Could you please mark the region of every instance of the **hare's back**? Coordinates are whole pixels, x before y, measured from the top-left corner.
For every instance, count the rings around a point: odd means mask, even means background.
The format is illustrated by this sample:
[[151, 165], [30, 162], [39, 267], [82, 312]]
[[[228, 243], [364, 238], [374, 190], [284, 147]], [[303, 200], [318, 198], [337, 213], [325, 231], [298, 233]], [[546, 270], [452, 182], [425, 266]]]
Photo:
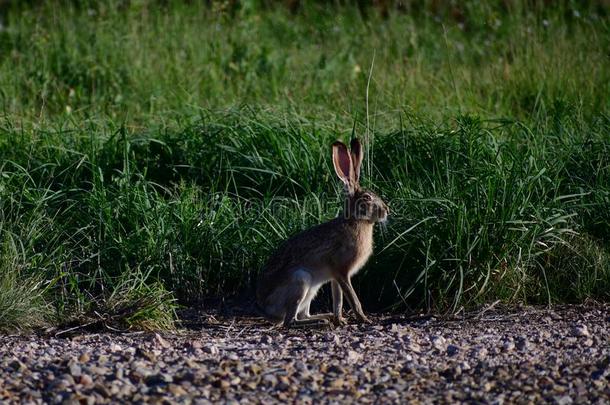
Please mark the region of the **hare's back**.
[[316, 274], [324, 271], [341, 245], [339, 232], [334, 220], [309, 229], [290, 238], [281, 245], [270, 258], [264, 267], [258, 284], [258, 295], [267, 295], [276, 287], [289, 281], [295, 271], [306, 270], [312, 272], [312, 276], [316, 279], [323, 274]]

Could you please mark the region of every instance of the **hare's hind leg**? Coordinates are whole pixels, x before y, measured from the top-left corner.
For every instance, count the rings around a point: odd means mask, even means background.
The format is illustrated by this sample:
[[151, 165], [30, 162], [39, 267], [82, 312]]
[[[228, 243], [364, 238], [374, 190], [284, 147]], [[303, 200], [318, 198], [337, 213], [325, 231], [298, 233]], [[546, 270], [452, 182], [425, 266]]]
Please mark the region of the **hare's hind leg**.
[[296, 316], [299, 308], [305, 299], [311, 285], [311, 276], [306, 270], [298, 270], [293, 273], [291, 280], [284, 285], [284, 318], [283, 323], [284, 327], [290, 327], [296, 320]]
[[[285, 305], [285, 312], [283, 324], [284, 327], [299, 326], [316, 326], [327, 325], [329, 321], [322, 319], [313, 319], [309, 317], [309, 304], [315, 293], [312, 289], [312, 278], [309, 272], [305, 270], [296, 270], [290, 284], [286, 286]], [[299, 315], [297, 319], [297, 312]]]
[[309, 304], [307, 307], [303, 309], [298, 312], [296, 317], [295, 324], [300, 323], [304, 325], [310, 324], [315, 325], [326, 325], [330, 322], [334, 322], [334, 315], [330, 313], [317, 314], [311, 315], [309, 312]]
[[[323, 313], [311, 315], [310, 312], [310, 306], [321, 285], [317, 285], [310, 288], [306, 297], [299, 307], [296, 318], [297, 320], [312, 320], [319, 324], [321, 320], [324, 325], [330, 323], [336, 326], [344, 325], [347, 323], [341, 314], [342, 304], [342, 297], [339, 285], [334, 281], [332, 282], [333, 292], [333, 303], [334, 313]], [[337, 290], [337, 289], [339, 294], [337, 297]]]
[[310, 309], [311, 303], [315, 298], [321, 286], [319, 285], [312, 285], [308, 290], [304, 300], [300, 304], [297, 313], [296, 320], [302, 320], [311, 318]]

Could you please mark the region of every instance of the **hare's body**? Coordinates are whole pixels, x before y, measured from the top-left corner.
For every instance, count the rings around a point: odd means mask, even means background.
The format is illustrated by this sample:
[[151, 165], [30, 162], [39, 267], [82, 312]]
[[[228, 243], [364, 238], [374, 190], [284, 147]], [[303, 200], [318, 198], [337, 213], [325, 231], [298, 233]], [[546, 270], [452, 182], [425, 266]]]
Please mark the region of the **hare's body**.
[[[343, 323], [342, 312], [342, 296], [345, 295], [356, 315], [362, 321], [368, 321], [362, 310], [361, 305], [349, 279], [362, 268], [372, 253], [373, 249], [373, 224], [386, 219], [388, 208], [375, 194], [360, 189], [357, 176], [362, 158], [359, 142], [353, 140], [351, 156], [344, 144], [336, 143], [332, 146], [335, 168], [339, 177], [345, 182], [348, 193], [346, 209], [340, 217], [309, 229], [285, 241], [269, 260], [259, 280], [257, 291], [257, 303], [267, 317], [275, 322], [282, 322], [286, 325], [328, 322]], [[333, 314], [310, 315], [310, 305], [321, 286], [332, 281], [333, 303]]]
[[287, 309], [294, 305], [293, 300], [299, 300], [296, 315], [298, 319], [310, 318], [309, 307], [321, 286], [332, 280], [347, 280], [361, 269], [373, 252], [373, 224], [362, 221], [340, 218], [336, 218], [297, 235], [286, 241], [269, 261], [260, 280], [257, 295], [258, 302], [269, 318], [279, 321], [284, 320]]

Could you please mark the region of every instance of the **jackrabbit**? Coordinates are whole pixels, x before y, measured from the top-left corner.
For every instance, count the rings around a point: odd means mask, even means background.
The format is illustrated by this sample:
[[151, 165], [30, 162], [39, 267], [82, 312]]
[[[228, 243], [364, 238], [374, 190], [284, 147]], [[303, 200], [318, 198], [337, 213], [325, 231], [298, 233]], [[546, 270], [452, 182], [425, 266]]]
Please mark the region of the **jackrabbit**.
[[[284, 242], [268, 261], [258, 282], [257, 291], [257, 304], [268, 319], [278, 324], [282, 322], [285, 328], [294, 325], [328, 324], [331, 322], [336, 325], [346, 324], [342, 314], [342, 301], [344, 293], [359, 321], [370, 323], [353, 288], [350, 280], [363, 266], [372, 253], [373, 247], [373, 227], [375, 223], [385, 221], [389, 212], [387, 205], [375, 194], [360, 188], [359, 182], [363, 151], [359, 141], [355, 138], [351, 143], [351, 152], [347, 149], [346, 145], [338, 141], [332, 145], [332, 155], [335, 172], [344, 184], [346, 193], [345, 206], [342, 215], [328, 222], [316, 226], [296, 235]], [[320, 287], [329, 281], [332, 283], [333, 313], [310, 315], [310, 305]]]

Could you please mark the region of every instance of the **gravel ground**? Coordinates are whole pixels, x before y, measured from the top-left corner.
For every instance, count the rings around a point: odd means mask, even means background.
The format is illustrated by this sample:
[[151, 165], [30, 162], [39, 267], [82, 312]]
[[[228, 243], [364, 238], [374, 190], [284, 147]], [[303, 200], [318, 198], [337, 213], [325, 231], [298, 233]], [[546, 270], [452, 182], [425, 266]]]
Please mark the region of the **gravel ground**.
[[225, 319], [201, 315], [189, 324], [193, 329], [171, 334], [83, 334], [66, 337], [40, 336], [0, 336], [0, 402], [102, 403], [107, 402], [185, 403], [298, 401], [304, 403], [360, 401], [365, 402], [398, 403], [408, 400], [451, 402], [455, 401], [512, 403], [551, 402], [562, 404], [577, 403], [608, 403], [610, 399], [610, 306], [560, 307], [551, 310], [530, 308], [501, 312], [491, 311], [449, 321], [430, 318], [417, 320], [384, 316], [373, 317], [374, 325], [351, 325], [335, 330], [290, 330], [272, 329], [257, 319]]

